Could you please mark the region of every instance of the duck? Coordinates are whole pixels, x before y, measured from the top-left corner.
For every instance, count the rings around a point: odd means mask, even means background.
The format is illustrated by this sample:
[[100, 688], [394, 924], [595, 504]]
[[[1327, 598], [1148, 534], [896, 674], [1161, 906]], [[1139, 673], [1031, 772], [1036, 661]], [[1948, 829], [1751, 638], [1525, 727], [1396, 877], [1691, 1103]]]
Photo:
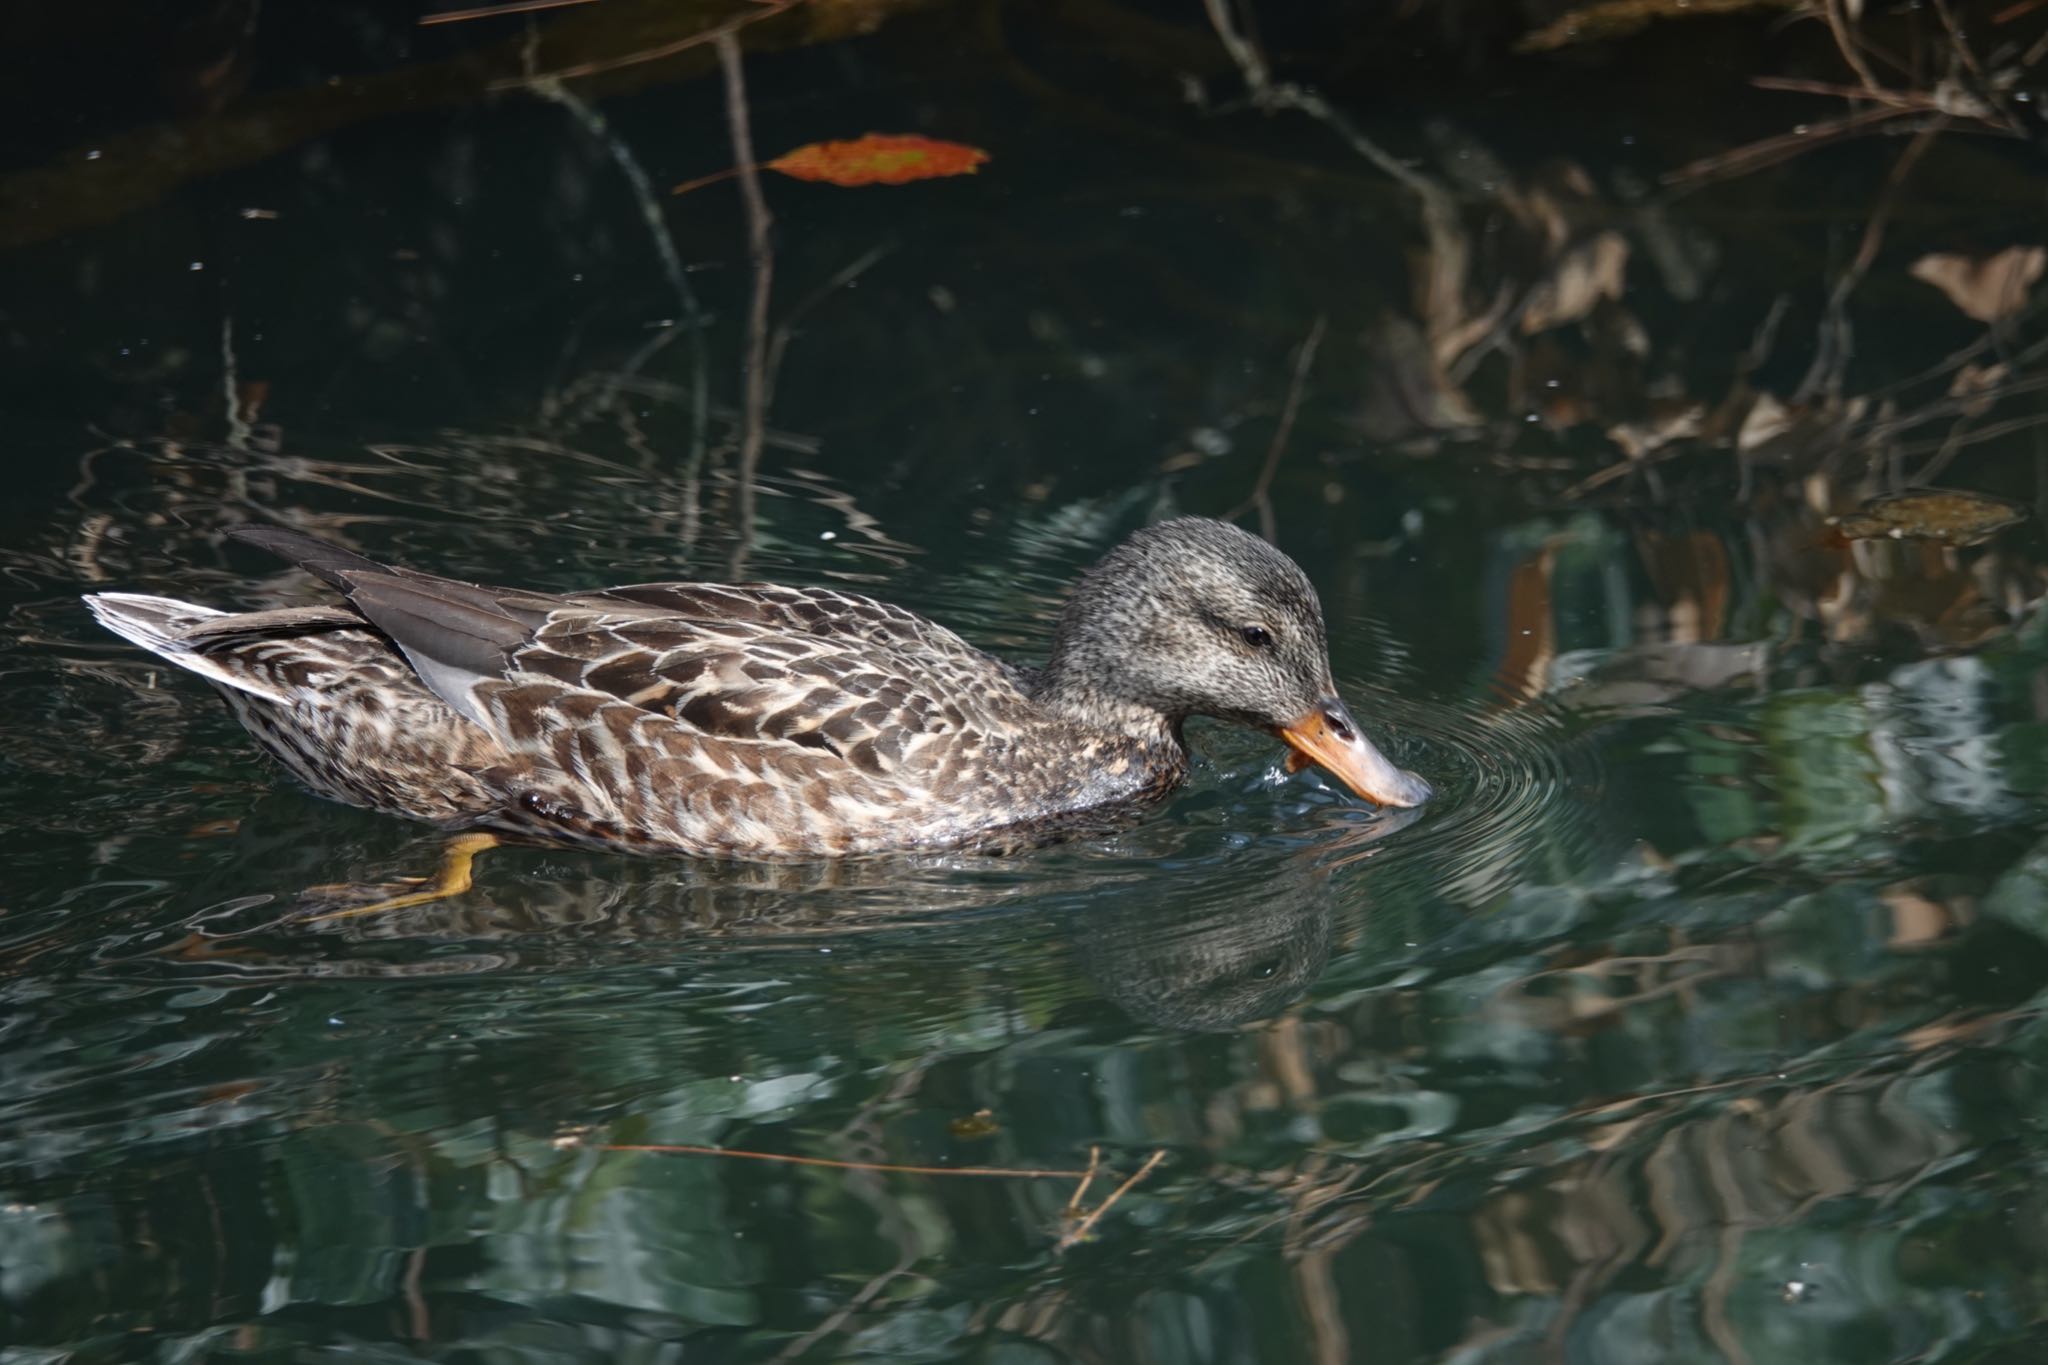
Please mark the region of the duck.
[[1290, 748], [1289, 771], [1316, 764], [1359, 797], [1385, 807], [1415, 808], [1433, 795], [1426, 780], [1393, 764], [1367, 737], [1333, 684], [1323, 612], [1307, 574], [1280, 549], [1228, 522], [1185, 516], [1137, 530], [1080, 577], [1064, 606], [1044, 664], [1010, 663], [908, 609], [829, 586], [660, 581], [557, 594], [482, 585], [389, 565], [292, 529], [250, 525], [228, 534], [313, 574], [341, 596], [337, 603], [234, 613], [161, 596], [101, 591], [83, 600], [106, 629], [214, 686], [251, 737], [314, 794], [480, 837], [707, 858], [771, 861], [962, 850], [1006, 852], [1120, 824], [1165, 800], [1190, 774], [1185, 723], [1201, 715], [1271, 733]]

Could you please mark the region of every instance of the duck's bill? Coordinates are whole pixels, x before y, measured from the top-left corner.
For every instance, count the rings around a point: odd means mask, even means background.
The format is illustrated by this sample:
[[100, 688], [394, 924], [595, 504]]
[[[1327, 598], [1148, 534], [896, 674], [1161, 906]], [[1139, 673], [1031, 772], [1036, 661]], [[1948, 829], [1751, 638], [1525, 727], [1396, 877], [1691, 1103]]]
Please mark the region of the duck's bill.
[[1287, 764], [1290, 773], [1312, 764], [1320, 766], [1360, 797], [1382, 806], [1405, 808], [1421, 805], [1434, 794], [1429, 784], [1414, 773], [1399, 768], [1366, 739], [1342, 702], [1331, 698], [1290, 724], [1279, 727], [1277, 734], [1292, 748]]

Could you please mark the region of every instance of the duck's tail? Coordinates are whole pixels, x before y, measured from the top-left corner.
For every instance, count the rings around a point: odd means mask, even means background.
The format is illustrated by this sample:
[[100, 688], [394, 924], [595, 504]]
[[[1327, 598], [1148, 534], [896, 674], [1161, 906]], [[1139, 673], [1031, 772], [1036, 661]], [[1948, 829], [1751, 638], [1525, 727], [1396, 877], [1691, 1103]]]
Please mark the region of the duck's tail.
[[169, 598], [136, 594], [111, 592], [87, 595], [83, 599], [101, 625], [140, 647], [214, 683], [278, 703], [286, 699], [257, 676], [229, 667], [200, 648], [193, 637], [209, 625], [223, 620], [229, 613]]

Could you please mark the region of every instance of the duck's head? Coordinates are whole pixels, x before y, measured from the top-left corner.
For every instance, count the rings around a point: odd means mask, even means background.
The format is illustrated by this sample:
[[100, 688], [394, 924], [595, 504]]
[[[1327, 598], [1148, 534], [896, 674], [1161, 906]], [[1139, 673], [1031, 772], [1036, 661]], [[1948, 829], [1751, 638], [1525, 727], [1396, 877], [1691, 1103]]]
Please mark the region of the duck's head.
[[1331, 675], [1323, 617], [1314, 589], [1298, 565], [1271, 545], [1231, 524], [1190, 516], [1139, 530], [1083, 576], [1064, 611], [1041, 693], [1048, 704], [1093, 723], [1177, 726], [1189, 716], [1209, 716], [1271, 732], [1287, 742], [1299, 758], [1320, 765], [1360, 796], [1385, 806], [1416, 807], [1433, 794], [1426, 781], [1393, 765], [1365, 736], [1338, 694]]

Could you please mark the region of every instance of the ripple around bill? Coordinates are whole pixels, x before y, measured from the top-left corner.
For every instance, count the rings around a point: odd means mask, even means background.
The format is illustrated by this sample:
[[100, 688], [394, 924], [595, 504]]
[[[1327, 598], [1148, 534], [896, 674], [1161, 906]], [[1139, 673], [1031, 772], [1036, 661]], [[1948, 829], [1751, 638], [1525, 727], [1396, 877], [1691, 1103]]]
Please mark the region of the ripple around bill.
[[1595, 756], [1564, 720], [1536, 701], [1509, 707], [1466, 701], [1440, 703], [1389, 693], [1360, 699], [1390, 757], [1431, 781], [1437, 794], [1402, 833], [1373, 879], [1380, 895], [1412, 888], [1473, 909], [1481, 909], [1540, 862], [1552, 877], [1575, 865], [1593, 849], [1594, 807], [1602, 781]]

